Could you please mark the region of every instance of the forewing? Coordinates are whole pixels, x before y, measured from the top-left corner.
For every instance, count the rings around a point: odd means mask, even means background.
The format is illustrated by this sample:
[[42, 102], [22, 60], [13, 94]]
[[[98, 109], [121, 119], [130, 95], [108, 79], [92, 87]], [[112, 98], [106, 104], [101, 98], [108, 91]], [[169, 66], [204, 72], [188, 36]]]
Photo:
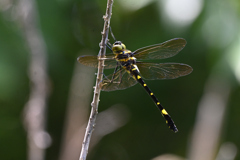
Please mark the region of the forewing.
[[113, 74], [109, 75], [103, 79], [100, 83], [101, 90], [106, 91], [122, 90], [130, 87], [136, 84], [137, 82], [126, 70], [122, 68], [122, 69]]
[[[97, 68], [98, 66], [98, 56], [86, 55], [78, 57], [77, 61], [78, 59], [78, 63], [79, 62], [84, 65], [91, 67]], [[115, 59], [114, 58], [115, 55], [113, 54], [110, 54], [106, 55], [104, 64], [105, 66], [104, 68], [106, 69], [115, 68], [117, 63]]]
[[176, 38], [169, 40], [160, 44], [157, 44], [141, 48], [133, 52], [134, 56], [135, 57], [140, 60], [146, 59], [163, 59], [171, 57], [175, 55], [181, 51], [185, 46], [186, 44], [186, 40], [181, 38]]
[[152, 63], [138, 62], [137, 65], [140, 71], [140, 73], [144, 79], [152, 80], [163, 79], [173, 79], [190, 74], [192, 71], [193, 70], [192, 67], [186, 64], [176, 63]]

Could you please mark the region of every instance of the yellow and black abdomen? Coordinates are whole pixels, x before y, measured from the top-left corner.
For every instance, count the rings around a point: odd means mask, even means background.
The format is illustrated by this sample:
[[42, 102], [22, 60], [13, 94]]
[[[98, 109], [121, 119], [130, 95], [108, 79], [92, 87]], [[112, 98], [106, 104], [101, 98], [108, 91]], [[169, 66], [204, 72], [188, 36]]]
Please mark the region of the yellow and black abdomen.
[[176, 133], [178, 130], [171, 117], [163, 107], [160, 103], [156, 97], [147, 85], [143, 80], [141, 76], [140, 77], [140, 72], [136, 64], [136, 58], [130, 55], [133, 53], [129, 50], [125, 50], [118, 53], [117, 52], [116, 59], [127, 72], [132, 75], [132, 76], [136, 81], [142, 85], [154, 102], [161, 112], [162, 116], [165, 118], [166, 122], [166, 123], [170, 129]]
[[174, 131], [176, 133], [178, 130], [171, 117], [163, 107], [160, 103], [156, 97], [147, 85], [143, 80], [139, 73], [139, 71], [136, 65], [131, 65], [130, 67], [129, 65], [129, 70], [132, 75], [143, 87], [147, 92], [154, 102], [161, 112], [162, 116], [165, 118], [166, 122], [166, 123], [170, 129]]

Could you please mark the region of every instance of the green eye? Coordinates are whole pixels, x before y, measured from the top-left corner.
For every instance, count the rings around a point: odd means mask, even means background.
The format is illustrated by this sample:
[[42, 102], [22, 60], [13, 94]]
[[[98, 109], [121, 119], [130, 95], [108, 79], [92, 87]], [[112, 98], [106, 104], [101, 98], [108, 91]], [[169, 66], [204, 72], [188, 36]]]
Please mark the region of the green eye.
[[116, 45], [114, 46], [113, 46], [112, 50], [115, 51], [121, 51], [123, 49], [122, 45]]
[[126, 49], [126, 47], [122, 42], [121, 47], [122, 45], [122, 49]]
[[115, 51], [121, 51], [127, 48], [126, 47], [122, 42], [121, 44], [119, 44], [113, 45], [113, 46], [112, 50]]

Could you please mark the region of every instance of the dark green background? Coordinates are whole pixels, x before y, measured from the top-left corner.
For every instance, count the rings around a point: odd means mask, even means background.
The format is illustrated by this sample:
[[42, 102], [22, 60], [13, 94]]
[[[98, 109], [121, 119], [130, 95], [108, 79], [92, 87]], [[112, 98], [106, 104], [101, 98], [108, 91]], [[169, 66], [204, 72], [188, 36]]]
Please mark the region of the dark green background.
[[[194, 127], [198, 104], [204, 92], [206, 82], [211, 74], [219, 74], [226, 78], [231, 87], [219, 146], [223, 143], [229, 141], [240, 147], [239, 128], [240, 114], [240, 86], [231, 67], [232, 62], [229, 54], [235, 43], [240, 42], [240, 1], [236, 0], [224, 1], [205, 1], [202, 11], [192, 24], [185, 27], [174, 25], [167, 26], [165, 21], [159, 13], [156, 2], [151, 3], [138, 10], [130, 11], [123, 8], [116, 0], [114, 4], [111, 25], [116, 38], [124, 42], [129, 50], [134, 50], [149, 45], [163, 42], [176, 37], [181, 37], [187, 40], [187, 46], [176, 56], [160, 62], [181, 62], [192, 66], [193, 71], [190, 75], [174, 80], [152, 81], [145, 81], [166, 108], [178, 126], [179, 132], [175, 134], [168, 130], [163, 118], [141, 86], [137, 85], [126, 90], [110, 92], [101, 92], [101, 98], [99, 112], [103, 111], [115, 104], [125, 104], [130, 114], [130, 119], [126, 125], [102, 138], [89, 154], [88, 160], [111, 159], [136, 159], [141, 160], [150, 159], [162, 154], [169, 153], [175, 154], [183, 157], [187, 157], [189, 141]], [[51, 82], [51, 94], [48, 102], [47, 123], [47, 129], [53, 140], [52, 145], [46, 150], [46, 160], [58, 159], [60, 152], [61, 142], [69, 95], [70, 85], [77, 57], [84, 54], [82, 50], [89, 50], [97, 55], [103, 27], [103, 21], [102, 17], [105, 13], [106, 1], [100, 0], [37, 0], [40, 27], [47, 46], [48, 66], [48, 72]], [[29, 82], [28, 73], [29, 53], [20, 28], [10, 17], [12, 9], [0, 12], [0, 141], [0, 160], [27, 159], [27, 143], [26, 134], [22, 122], [22, 116], [23, 108], [29, 97]], [[203, 36], [208, 35], [214, 43], [210, 44]], [[209, 33], [204, 33], [206, 23], [210, 26]], [[228, 43], [220, 43], [229, 38]], [[236, 159], [240, 159], [238, 154]]]

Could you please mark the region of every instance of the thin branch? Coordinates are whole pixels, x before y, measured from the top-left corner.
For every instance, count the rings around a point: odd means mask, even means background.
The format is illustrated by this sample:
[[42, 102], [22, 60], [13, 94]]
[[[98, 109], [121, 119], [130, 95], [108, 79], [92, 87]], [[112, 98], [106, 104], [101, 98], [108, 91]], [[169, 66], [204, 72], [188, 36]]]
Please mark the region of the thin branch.
[[27, 133], [28, 139], [28, 160], [43, 160], [45, 156], [45, 149], [50, 143], [50, 137], [45, 130], [46, 112], [46, 103], [48, 95], [48, 77], [47, 72], [46, 47], [41, 33], [38, 24], [38, 19], [37, 8], [34, 0], [19, 0], [17, 7], [17, 17], [16, 19], [21, 28], [23, 32], [23, 36], [25, 40], [30, 53], [29, 68], [30, 90], [30, 96], [28, 101], [25, 106], [24, 111], [24, 122]]
[[98, 112], [98, 108], [100, 93], [100, 88], [98, 84], [99, 84], [102, 79], [103, 75], [104, 65], [104, 59], [106, 51], [106, 46], [108, 39], [108, 34], [109, 30], [110, 22], [112, 11], [113, 0], [108, 0], [107, 4], [106, 13], [103, 17], [104, 19], [104, 25], [102, 33], [102, 39], [100, 43], [99, 59], [98, 70], [95, 88], [94, 92], [93, 101], [91, 104], [92, 108], [88, 123], [85, 134], [82, 146], [81, 154], [80, 155], [79, 160], [86, 160], [87, 155], [91, 137], [95, 125], [96, 119]]

